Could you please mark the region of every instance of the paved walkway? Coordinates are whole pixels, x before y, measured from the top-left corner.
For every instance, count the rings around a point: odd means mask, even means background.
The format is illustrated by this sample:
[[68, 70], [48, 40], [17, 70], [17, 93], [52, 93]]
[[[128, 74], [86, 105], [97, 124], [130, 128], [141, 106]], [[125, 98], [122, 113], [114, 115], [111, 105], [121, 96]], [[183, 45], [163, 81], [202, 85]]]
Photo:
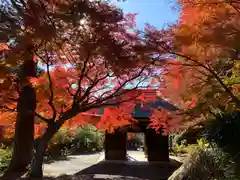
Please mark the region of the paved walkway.
[[[104, 152], [100, 152], [100, 153], [84, 155], [78, 155], [68, 156], [68, 159], [66, 160], [56, 161], [52, 163], [48, 164], [44, 164], [43, 168], [44, 170], [44, 175], [53, 176], [58, 176], [64, 174], [70, 175], [78, 172], [104, 160]], [[129, 161], [146, 161], [147, 163], [147, 159], [145, 157], [143, 152], [141, 151], [128, 151], [129, 159]]]
[[[166, 180], [172, 173], [177, 167], [164, 164], [150, 165], [148, 164], [143, 152], [141, 151], [130, 151], [128, 153], [130, 161], [135, 163], [127, 163], [127, 164], [111, 162], [104, 162], [104, 152], [94, 154], [86, 155], [68, 156], [68, 160], [61, 161], [57, 161], [50, 164], [44, 164], [44, 176], [54, 176], [56, 177], [61, 175], [74, 175], [74, 180], [81, 180], [85, 179], [100, 180], [110, 179], [123, 180]], [[62, 179], [69, 179], [69, 176], [67, 178], [66, 176]]]
[[58, 176], [64, 174], [71, 175], [76, 173], [93, 165], [99, 162], [101, 157], [102, 157], [103, 152], [100, 153], [84, 155], [74, 155], [66, 157], [69, 158], [66, 160], [56, 161], [52, 163], [48, 164], [44, 164], [43, 167], [44, 175], [49, 176]]

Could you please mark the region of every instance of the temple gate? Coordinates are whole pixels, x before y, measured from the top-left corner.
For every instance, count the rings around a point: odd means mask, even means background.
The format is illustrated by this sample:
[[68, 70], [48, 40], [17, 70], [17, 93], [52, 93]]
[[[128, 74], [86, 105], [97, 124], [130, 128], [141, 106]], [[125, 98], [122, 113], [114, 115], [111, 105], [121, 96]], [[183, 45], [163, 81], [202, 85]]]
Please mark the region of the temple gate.
[[[156, 96], [153, 101], [145, 104], [143, 104], [136, 102], [134, 111], [133, 111], [132, 115], [134, 119], [138, 120], [138, 123], [116, 129], [114, 133], [110, 133], [106, 132], [105, 135], [105, 160], [127, 160], [127, 132], [141, 132], [145, 134], [145, 146], [147, 149], [147, 156], [149, 162], [158, 161], [169, 161], [169, 145], [168, 136], [162, 135], [161, 130], [157, 132], [153, 129], [147, 128], [150, 122], [149, 118], [152, 114], [152, 110], [156, 109], [163, 108], [169, 111], [176, 111], [178, 108], [164, 100], [158, 96], [155, 90], [149, 90], [151, 91], [144, 90], [146, 96]], [[104, 113], [102, 109], [100, 114]]]
[[160, 161], [169, 161], [169, 151], [168, 140], [168, 136], [164, 136], [161, 132], [158, 133], [153, 129], [146, 128], [149, 123], [148, 119], [142, 118], [138, 118], [139, 122], [138, 124], [134, 124], [133, 126], [124, 127], [116, 129], [114, 133], [110, 133], [106, 132], [105, 135], [105, 159], [108, 160], [127, 160], [127, 145], [126, 147], [127, 139], [127, 132], [143, 132], [145, 135], [145, 142], [144, 142], [147, 149], [147, 154], [148, 160], [149, 162]]

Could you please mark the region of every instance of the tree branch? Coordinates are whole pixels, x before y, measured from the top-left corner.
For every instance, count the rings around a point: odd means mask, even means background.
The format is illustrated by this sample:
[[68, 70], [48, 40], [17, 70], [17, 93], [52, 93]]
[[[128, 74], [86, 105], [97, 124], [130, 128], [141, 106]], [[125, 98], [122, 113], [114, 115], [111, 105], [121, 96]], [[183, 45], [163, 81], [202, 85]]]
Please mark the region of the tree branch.
[[53, 102], [54, 98], [53, 84], [52, 81], [49, 68], [50, 64], [49, 65], [50, 60], [48, 54], [47, 55], [47, 51], [46, 49], [47, 63], [46, 61], [47, 69], [47, 76], [49, 81], [49, 85], [50, 95], [48, 103], [50, 106], [53, 112], [52, 118], [50, 118], [54, 121], [55, 120], [57, 115], [57, 111]]
[[95, 79], [89, 87], [88, 87], [83, 95], [79, 100], [79, 104], [80, 103], [83, 101], [84, 101], [85, 98], [90, 95], [92, 89], [97, 86], [98, 83], [108, 77], [108, 74], [106, 75], [101, 78], [97, 79], [97, 74]]
[[73, 102], [72, 106], [74, 106], [78, 104], [79, 103], [78, 98], [81, 93], [81, 84], [86, 72], [87, 64], [90, 58], [90, 52], [88, 52], [88, 54], [86, 58], [83, 62], [83, 65], [80, 75], [77, 85], [78, 87], [76, 92], [73, 98]]
[[[0, 109], [3, 109], [3, 112], [8, 112], [8, 111], [13, 112], [17, 112], [17, 108], [12, 108], [14, 109], [7, 107], [9, 106], [4, 105], [0, 105]], [[5, 108], [5, 111], [4, 110]]]
[[47, 124], [51, 122], [52, 121], [54, 120], [50, 119], [49, 119], [42, 116], [36, 112], [35, 111], [35, 116], [47, 123]]
[[170, 47], [166, 47], [161, 44], [156, 44], [156, 42], [152, 41], [151, 42], [153, 43], [160, 46], [163, 50], [171, 54], [181, 57], [185, 58], [185, 59], [193, 62], [197, 65], [208, 71], [209, 73], [213, 75], [213, 76], [223, 88], [225, 91], [226, 92], [230, 95], [231, 99], [235, 102], [238, 107], [240, 107], [240, 101], [232, 92], [224, 83], [219, 76], [215, 73], [213, 69], [208, 66], [205, 65], [196, 60], [191, 58], [191, 57], [185, 55], [172, 51]]

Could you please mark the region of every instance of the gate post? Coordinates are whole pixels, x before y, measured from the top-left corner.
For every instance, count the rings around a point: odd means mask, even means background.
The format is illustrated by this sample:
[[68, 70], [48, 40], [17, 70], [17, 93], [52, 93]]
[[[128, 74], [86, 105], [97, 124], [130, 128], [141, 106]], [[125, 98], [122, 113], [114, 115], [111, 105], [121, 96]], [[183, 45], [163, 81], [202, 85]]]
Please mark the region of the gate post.
[[126, 132], [121, 132], [120, 130], [116, 130], [114, 131], [116, 132], [112, 133], [105, 132], [105, 160], [126, 160], [126, 156], [127, 152], [126, 150], [127, 134]]
[[147, 129], [146, 132], [145, 137], [146, 135], [146, 141], [148, 156], [148, 160], [149, 162], [156, 161], [169, 161], [169, 153], [168, 140], [168, 136], [164, 136], [160, 133], [156, 133], [155, 130], [151, 129]]

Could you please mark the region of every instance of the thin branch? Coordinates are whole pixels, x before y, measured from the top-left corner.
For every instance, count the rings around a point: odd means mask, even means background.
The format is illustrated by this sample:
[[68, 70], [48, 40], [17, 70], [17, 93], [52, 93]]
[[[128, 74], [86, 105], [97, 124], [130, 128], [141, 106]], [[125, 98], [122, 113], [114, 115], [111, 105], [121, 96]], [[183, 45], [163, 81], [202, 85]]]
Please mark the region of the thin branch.
[[[143, 80], [138, 82], [134, 88], [128, 89], [124, 89], [124, 91], [120, 91], [120, 92], [116, 90], [110, 95], [109, 95], [105, 98], [103, 98], [104, 95], [112, 91], [112, 90], [105, 92], [98, 98], [96, 98], [97, 100], [93, 102], [88, 104], [88, 106], [90, 106], [96, 104], [102, 105], [104, 101], [105, 103], [108, 100], [122, 96], [122, 95], [135, 90], [140, 87], [138, 86], [147, 79], [145, 79]], [[140, 96], [142, 94], [138, 94], [135, 98]], [[123, 90], [122, 87], [121, 90]]]
[[19, 99], [17, 98], [7, 98], [11, 101], [17, 102]]
[[73, 97], [74, 95], [75, 94], [71, 92], [71, 88], [69, 87], [72, 85], [68, 85], [70, 86], [66, 88], [68, 92], [70, 95], [71, 96]]
[[77, 85], [78, 87], [76, 92], [73, 98], [73, 102], [72, 106], [74, 106], [79, 103], [78, 98], [81, 93], [81, 84], [86, 72], [87, 64], [90, 58], [90, 52], [89, 52], [85, 60], [84, 60], [82, 69], [80, 75]]
[[[10, 112], [17, 112], [17, 108], [9, 108], [8, 106], [5, 105], [0, 105], [0, 109], [3, 109], [2, 111], [4, 112], [10, 111]], [[4, 110], [5, 109], [5, 110]]]
[[[45, 13], [46, 18], [47, 18], [54, 29], [58, 29], [57, 28], [54, 22], [50, 16], [49, 15], [45, 7], [44, 8], [44, 4], [40, 1], [42, 0], [39, 0], [39, 2], [41, 5]], [[67, 59], [70, 64], [73, 65], [73, 64], [66, 54], [62, 47], [57, 43], [57, 45], [60, 49], [64, 55]], [[68, 53], [69, 57], [70, 55], [73, 60], [75, 58], [70, 54], [72, 53]], [[57, 37], [53, 38], [57, 41]], [[59, 59], [62, 59], [59, 55], [57, 55], [61, 58]], [[58, 35], [57, 31], [56, 34], [57, 35]]]
[[129, 79], [125, 81], [124, 82], [123, 84], [118, 87], [115, 91], [115, 93], [117, 93], [128, 83], [134, 80], [135, 80], [139, 77], [140, 77], [142, 73], [143, 73], [146, 68], [155, 63], [155, 61], [154, 61], [150, 63], [145, 65], [140, 71], [140, 72], [136, 74], [136, 75]]
[[[185, 55], [172, 51], [170, 47], [164, 47], [164, 46], [160, 44], [156, 44], [158, 45], [164, 50], [167, 52], [168, 52], [177, 56], [185, 58], [185, 59], [193, 62], [197, 65], [208, 71], [209, 73], [213, 75], [213, 76], [224, 89], [226, 93], [227, 92], [235, 103], [236, 103], [239, 108], [240, 106], [240, 101], [232, 92], [224, 83], [221, 79], [215, 72], [213, 69], [208, 66], [205, 65], [196, 60], [191, 58], [191, 57]], [[155, 43], [153, 40], [152, 43]]]
[[51, 122], [49, 121], [52, 121], [52, 119], [48, 119], [42, 116], [36, 112], [35, 111], [35, 116], [47, 123], [47, 124]]
[[[169, 65], [180, 66], [185, 66], [196, 67], [200, 67], [200, 65], [193, 64], [181, 63], [177, 62], [179, 63], [166, 62], [165, 64]], [[157, 60], [156, 65], [162, 65], [162, 63], [158, 61]]]
[[[131, 98], [119, 101], [112, 103], [108, 102], [100, 104], [92, 105], [88, 107], [89, 109], [100, 108], [100, 107], [113, 106], [119, 105], [125, 102], [128, 102], [134, 100], [138, 97], [140, 96], [138, 95], [132, 97]], [[119, 96], [123, 95], [121, 94], [122, 95], [117, 95]]]
[[[97, 86], [98, 83], [103, 80], [107, 78], [108, 76], [108, 74], [106, 75], [101, 78], [94, 80], [96, 81], [93, 81], [92, 85], [91, 85], [88, 87], [83, 95], [79, 100], [79, 102], [85, 101], [83, 100], [88, 97], [91, 92], [92, 89]], [[97, 78], [97, 76], [95, 77]]]
[[[94, 102], [84, 106], [72, 106], [72, 108], [62, 113], [62, 114], [57, 122], [60, 127], [65, 121], [66, 121], [70, 119], [78, 114], [82, 112], [85, 112], [91, 109], [99, 107], [106, 106], [114, 105], [132, 100], [137, 98], [138, 96], [139, 98], [139, 94], [131, 98], [123, 100], [120, 100], [114, 103], [109, 102], [105, 102], [108, 100], [114, 98], [119, 97], [124, 94], [137, 89], [139, 84], [143, 83], [140, 81], [134, 88], [126, 90], [119, 92], [127, 83], [132, 81], [139, 77], [142, 73], [150, 64], [146, 65], [145, 65], [137, 75], [127, 80], [113, 93], [107, 97], [102, 99], [102, 100], [97, 102], [97, 101]], [[145, 82], [145, 79], [144, 80]], [[103, 103], [104, 102], [106, 103]]]
[[47, 75], [49, 83], [50, 96], [49, 99], [48, 103], [50, 106], [53, 112], [52, 118], [53, 122], [55, 120], [57, 115], [57, 111], [53, 102], [54, 98], [53, 84], [52, 81], [49, 68], [50, 65], [49, 64], [50, 60], [48, 54], [47, 55], [47, 51], [46, 49], [46, 54], [47, 60], [46, 64], [47, 66]]
[[200, 70], [196, 68], [195, 70], [201, 74], [207, 77], [208, 77], [210, 76], [203, 71], [200, 71]]

